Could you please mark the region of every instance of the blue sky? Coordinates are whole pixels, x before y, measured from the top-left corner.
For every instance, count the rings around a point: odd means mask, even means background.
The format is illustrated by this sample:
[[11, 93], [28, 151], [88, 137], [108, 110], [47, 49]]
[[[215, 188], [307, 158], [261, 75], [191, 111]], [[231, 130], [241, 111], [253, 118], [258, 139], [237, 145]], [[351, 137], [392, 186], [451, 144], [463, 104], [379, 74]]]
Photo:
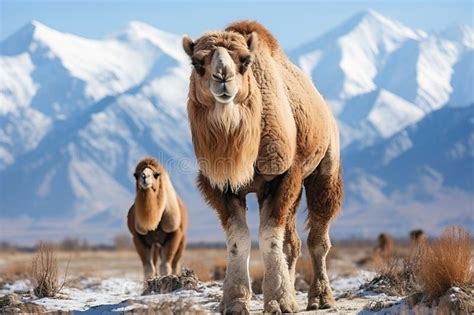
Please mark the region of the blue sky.
[[195, 37], [207, 30], [221, 28], [233, 20], [247, 18], [256, 19], [268, 26], [277, 36], [284, 47], [288, 49], [296, 47], [320, 34], [341, 22], [357, 12], [371, 8], [400, 21], [408, 26], [429, 31], [442, 29], [452, 24], [461, 23], [473, 25], [473, 1], [422, 1], [418, 0], [402, 1], [339, 1], [210, 1], [110, 1], [48, 1], [0, 0], [0, 39], [4, 39], [29, 21], [34, 19], [59, 30], [91, 38], [100, 38], [121, 29], [131, 20], [140, 20], [164, 30], [180, 34], [187, 33]]

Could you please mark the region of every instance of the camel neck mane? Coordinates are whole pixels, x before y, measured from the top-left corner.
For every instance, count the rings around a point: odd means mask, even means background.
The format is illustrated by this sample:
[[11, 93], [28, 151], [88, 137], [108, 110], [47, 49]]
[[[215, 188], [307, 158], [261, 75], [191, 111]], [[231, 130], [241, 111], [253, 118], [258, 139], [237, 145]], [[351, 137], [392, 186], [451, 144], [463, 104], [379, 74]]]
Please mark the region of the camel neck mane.
[[[258, 155], [261, 131], [261, 103], [259, 95], [255, 92], [250, 92], [249, 97], [240, 104], [232, 104], [238, 112], [230, 113], [224, 113], [198, 103], [195, 99], [190, 101], [188, 108], [195, 152], [198, 160], [201, 172], [207, 177], [213, 186], [223, 190], [227, 187], [235, 191], [249, 183], [253, 179], [255, 162]], [[238, 118], [238, 124], [233, 120]]]
[[136, 217], [136, 221], [140, 228], [149, 231], [155, 230], [157, 228], [164, 210], [165, 202], [161, 192], [164, 189], [160, 189], [157, 193], [152, 189], [143, 190], [138, 188], [136, 195], [135, 202]]

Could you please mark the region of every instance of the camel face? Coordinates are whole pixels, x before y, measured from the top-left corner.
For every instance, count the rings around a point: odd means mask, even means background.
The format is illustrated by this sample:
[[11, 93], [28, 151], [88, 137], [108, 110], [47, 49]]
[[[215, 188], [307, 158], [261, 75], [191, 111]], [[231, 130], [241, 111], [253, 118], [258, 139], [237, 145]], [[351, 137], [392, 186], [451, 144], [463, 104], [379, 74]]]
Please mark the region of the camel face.
[[137, 182], [140, 189], [146, 190], [151, 188], [156, 186], [157, 179], [159, 175], [159, 173], [155, 171], [148, 167], [145, 168], [145, 169], [137, 174], [136, 175]]
[[217, 47], [213, 54], [210, 67], [211, 77], [210, 86], [210, 90], [217, 103], [225, 105], [231, 103], [235, 97], [239, 89], [239, 83], [236, 78], [236, 66], [227, 50], [222, 47]]
[[184, 37], [183, 42], [183, 47], [186, 53], [190, 56], [194, 70], [192, 83], [196, 92], [196, 97], [200, 103], [210, 107], [214, 107], [219, 112], [224, 113], [223, 107], [229, 107], [239, 103], [248, 96], [249, 91], [248, 86], [248, 78], [250, 65], [253, 59], [253, 52], [256, 46], [257, 41], [257, 35], [253, 34], [247, 39], [240, 34], [229, 32], [213, 32], [205, 34], [194, 42], [188, 37]]

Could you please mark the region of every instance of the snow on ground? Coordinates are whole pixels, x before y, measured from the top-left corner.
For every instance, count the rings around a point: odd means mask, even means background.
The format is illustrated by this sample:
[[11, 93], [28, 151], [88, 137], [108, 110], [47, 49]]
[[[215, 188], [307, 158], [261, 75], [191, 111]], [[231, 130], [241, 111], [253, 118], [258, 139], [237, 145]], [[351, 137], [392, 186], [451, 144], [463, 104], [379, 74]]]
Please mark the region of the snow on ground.
[[[49, 311], [71, 311], [88, 314], [113, 314], [162, 305], [185, 305], [193, 311], [215, 312], [222, 296], [222, 282], [212, 282], [200, 283], [196, 291], [192, 290], [178, 290], [172, 293], [162, 294], [142, 295], [143, 283], [139, 280], [126, 276], [124, 277], [114, 277], [103, 279], [92, 277], [80, 279], [73, 284], [65, 287], [57, 297], [36, 299], [29, 294], [32, 288], [31, 283], [27, 280], [21, 280], [8, 284], [3, 285], [0, 289], [0, 295], [15, 293], [22, 297], [22, 302], [30, 302], [44, 307]], [[392, 297], [372, 292], [365, 292], [358, 288], [373, 277], [373, 273], [361, 270], [357, 275], [348, 277], [338, 277], [331, 281], [339, 309], [314, 312], [310, 313], [333, 313], [354, 314], [359, 313], [370, 314], [375, 313], [364, 308], [368, 305], [378, 303], [388, 306], [391, 310], [400, 309], [400, 297]], [[263, 295], [253, 295], [250, 306], [251, 313], [260, 313], [263, 308]], [[307, 301], [307, 293], [297, 292], [297, 300], [304, 311]]]

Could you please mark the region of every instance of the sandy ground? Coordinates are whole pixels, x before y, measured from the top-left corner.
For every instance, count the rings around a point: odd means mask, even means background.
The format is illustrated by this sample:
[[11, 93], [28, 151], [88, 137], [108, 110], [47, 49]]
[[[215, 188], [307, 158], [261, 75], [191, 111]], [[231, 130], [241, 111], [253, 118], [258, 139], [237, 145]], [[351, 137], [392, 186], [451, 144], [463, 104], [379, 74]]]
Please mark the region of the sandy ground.
[[[222, 281], [212, 281], [212, 273], [215, 268], [225, 265], [226, 250], [216, 249], [189, 249], [183, 259], [183, 266], [195, 270], [200, 280], [197, 290], [180, 290], [166, 294], [142, 295], [144, 287], [141, 264], [135, 251], [103, 251], [57, 252], [61, 279], [67, 266], [67, 282], [60, 294], [54, 298], [35, 298], [32, 294], [32, 285], [28, 278], [28, 273], [34, 253], [24, 253], [6, 252], [0, 253], [0, 297], [15, 292], [22, 301], [44, 306], [43, 310], [95, 314], [113, 314], [146, 309], [166, 311], [170, 313], [179, 313], [184, 310], [193, 311], [215, 312], [222, 293]], [[370, 314], [375, 313], [373, 305], [382, 314], [398, 313], [404, 306], [401, 297], [392, 297], [360, 289], [361, 285], [371, 280], [375, 273], [370, 270], [370, 266], [361, 267], [356, 263], [371, 253], [371, 248], [366, 246], [335, 247], [328, 260], [330, 278], [337, 302], [337, 309], [304, 313], [325, 314]], [[251, 274], [254, 279], [262, 275], [261, 258], [257, 250], [253, 250], [251, 257]], [[309, 267], [308, 255], [304, 252], [297, 267], [303, 279], [310, 273]], [[263, 295], [254, 294], [251, 304], [251, 311], [256, 313], [263, 312]], [[306, 308], [307, 296], [306, 292], [297, 292], [297, 299], [302, 311]]]

